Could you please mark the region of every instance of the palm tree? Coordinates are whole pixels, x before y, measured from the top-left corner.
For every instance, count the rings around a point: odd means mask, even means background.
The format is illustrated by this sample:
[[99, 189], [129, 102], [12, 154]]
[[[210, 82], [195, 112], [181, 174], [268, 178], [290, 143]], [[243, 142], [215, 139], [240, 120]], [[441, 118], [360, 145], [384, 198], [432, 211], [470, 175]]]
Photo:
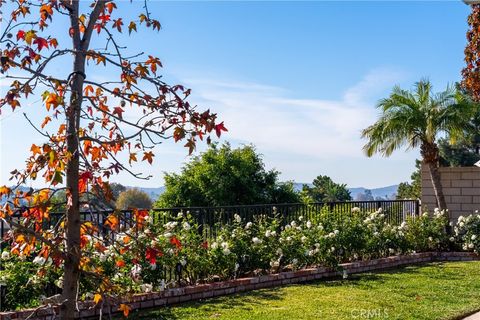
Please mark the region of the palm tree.
[[431, 83], [427, 80], [421, 80], [415, 84], [413, 91], [404, 90], [397, 86], [393, 88], [389, 97], [379, 101], [377, 106], [382, 112], [377, 122], [362, 131], [362, 138], [367, 138], [368, 142], [363, 148], [367, 156], [371, 156], [376, 153], [380, 153], [384, 156], [390, 156], [394, 150], [407, 145], [407, 149], [420, 147], [422, 162], [428, 169], [435, 194], [438, 208], [442, 210], [447, 209], [445, 198], [442, 189], [439, 171], [439, 150], [437, 144], [437, 137], [443, 133], [453, 141], [462, 136], [469, 120], [474, 104], [470, 102], [468, 98], [453, 87], [448, 86], [445, 91], [433, 94]]

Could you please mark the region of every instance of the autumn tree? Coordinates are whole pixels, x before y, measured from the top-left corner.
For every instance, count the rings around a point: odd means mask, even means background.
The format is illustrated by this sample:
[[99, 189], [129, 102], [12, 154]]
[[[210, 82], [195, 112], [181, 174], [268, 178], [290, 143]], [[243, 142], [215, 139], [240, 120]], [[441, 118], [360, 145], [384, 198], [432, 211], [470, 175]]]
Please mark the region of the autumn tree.
[[[199, 140], [210, 141], [210, 134], [214, 132], [219, 136], [226, 127], [216, 121], [216, 114], [199, 110], [187, 101], [190, 90], [181, 85], [168, 85], [159, 75], [163, 63], [153, 55], [131, 52], [122, 42], [121, 33], [128, 33], [133, 39], [138, 31], [160, 31], [160, 22], [153, 18], [146, 1], [127, 2], [98, 0], [94, 1], [64, 0], [0, 0], [2, 18], [0, 36], [1, 55], [0, 72], [12, 82], [7, 92], [0, 97], [0, 111], [17, 110], [36, 95], [41, 97], [43, 118], [38, 124], [26, 115], [27, 119], [45, 139], [44, 144], [31, 146], [31, 154], [27, 160], [25, 168], [12, 171], [12, 178], [18, 187], [32, 180], [42, 179], [49, 187], [25, 192], [20, 188], [0, 186], [0, 196], [9, 200], [1, 207], [0, 216], [13, 228], [9, 233], [13, 253], [20, 255], [36, 254], [53, 259], [55, 267], [63, 266], [64, 272], [60, 311], [60, 319], [73, 319], [80, 275], [100, 276], [101, 288], [108, 288], [108, 279], [101, 279], [101, 273], [81, 251], [86, 241], [93, 241], [96, 227], [80, 220], [80, 206], [90, 206], [93, 198], [111, 199], [111, 191], [107, 179], [123, 170], [143, 180], [149, 177], [135, 171], [131, 165], [142, 160], [151, 164], [154, 160], [154, 147], [166, 139], [182, 140], [191, 154]], [[63, 190], [66, 196], [66, 213], [62, 221], [46, 231], [41, 227], [55, 208], [50, 199]], [[117, 6], [129, 6], [141, 12], [120, 16]], [[113, 229], [118, 228], [117, 217], [113, 215], [107, 218], [108, 226]], [[99, 81], [95, 74], [107, 75], [107, 79]], [[20, 222], [11, 217], [19, 214], [24, 218]], [[93, 238], [86, 238], [88, 232]]]
[[467, 34], [467, 45], [464, 52], [465, 54], [465, 61], [466, 65], [462, 71], [462, 76], [463, 78], [461, 84], [464, 89], [468, 92], [475, 101], [480, 102], [480, 4], [471, 4], [471, 12], [467, 20], [469, 27]]

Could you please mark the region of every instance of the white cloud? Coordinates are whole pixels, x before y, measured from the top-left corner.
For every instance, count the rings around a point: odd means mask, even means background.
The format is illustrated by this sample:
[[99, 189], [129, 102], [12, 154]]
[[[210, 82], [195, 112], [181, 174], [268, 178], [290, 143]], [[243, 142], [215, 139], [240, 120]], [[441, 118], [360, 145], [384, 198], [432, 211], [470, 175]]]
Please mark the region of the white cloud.
[[273, 151], [282, 149], [291, 154], [315, 157], [321, 159], [327, 159], [342, 156], [362, 156], [361, 149], [364, 142], [360, 138], [360, 131], [374, 121], [376, 117], [376, 112], [373, 106], [372, 98], [402, 79], [402, 72], [379, 69], [371, 72], [357, 84], [345, 91], [344, 96], [335, 101], [308, 99], [293, 99], [288, 96], [289, 92], [285, 89], [248, 83], [190, 80], [189, 84], [194, 87], [201, 105], [209, 104], [216, 111], [229, 129], [228, 138], [244, 142], [252, 142], [262, 150]]

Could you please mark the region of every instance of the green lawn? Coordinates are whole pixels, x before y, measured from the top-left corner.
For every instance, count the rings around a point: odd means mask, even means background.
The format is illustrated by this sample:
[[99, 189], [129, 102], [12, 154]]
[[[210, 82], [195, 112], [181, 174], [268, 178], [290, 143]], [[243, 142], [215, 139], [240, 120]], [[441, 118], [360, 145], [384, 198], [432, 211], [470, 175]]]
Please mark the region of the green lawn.
[[418, 266], [411, 266], [389, 271], [352, 275], [346, 280], [319, 281], [306, 284], [292, 285], [270, 289], [260, 290], [171, 307], [131, 314], [132, 319], [263, 319], [387, 319], [455, 319], [462, 315], [480, 309], [480, 262], [450, 262], [448, 263], [434, 263]]

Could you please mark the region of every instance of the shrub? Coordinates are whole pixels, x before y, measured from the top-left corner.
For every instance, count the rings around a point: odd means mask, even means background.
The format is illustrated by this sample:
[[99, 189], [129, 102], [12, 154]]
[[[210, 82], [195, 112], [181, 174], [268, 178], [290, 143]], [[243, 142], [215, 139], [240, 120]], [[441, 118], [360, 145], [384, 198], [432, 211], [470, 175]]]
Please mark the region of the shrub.
[[474, 214], [466, 217], [460, 216], [454, 229], [456, 238], [450, 239], [453, 241], [457, 240], [458, 242], [462, 244], [462, 249], [466, 251], [480, 252], [480, 214]]

